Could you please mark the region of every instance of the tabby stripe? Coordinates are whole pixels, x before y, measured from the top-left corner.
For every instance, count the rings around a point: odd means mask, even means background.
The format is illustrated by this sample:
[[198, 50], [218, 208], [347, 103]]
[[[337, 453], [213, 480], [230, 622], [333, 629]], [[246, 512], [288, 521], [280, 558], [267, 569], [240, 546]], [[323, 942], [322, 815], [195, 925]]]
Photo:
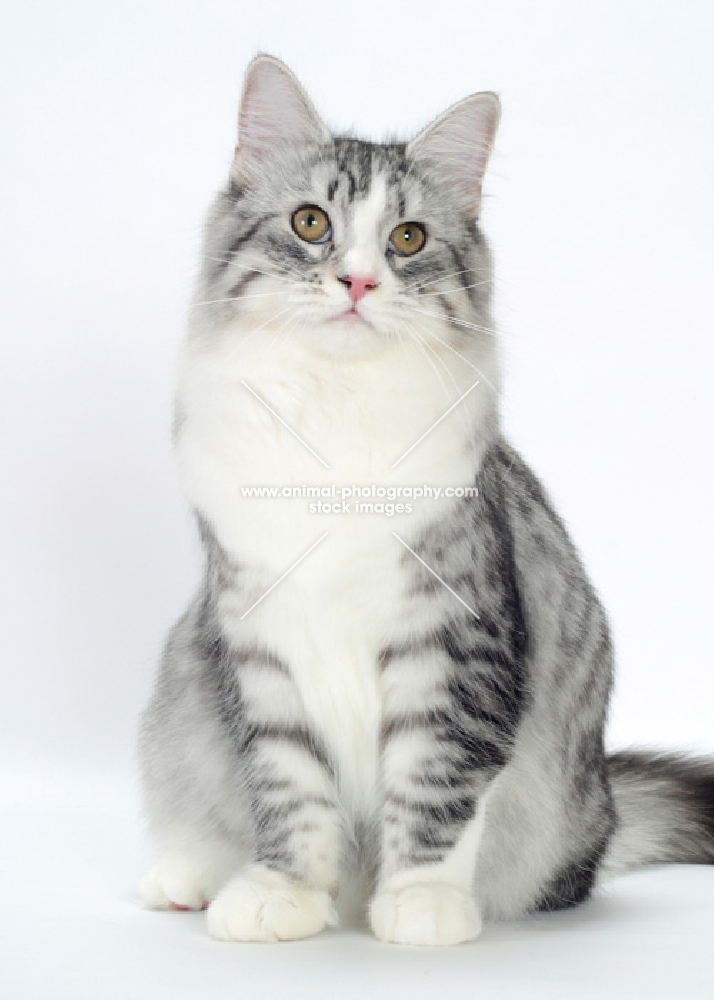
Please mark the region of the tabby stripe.
[[279, 263], [284, 266], [286, 257], [301, 265], [313, 265], [314, 261], [310, 254], [299, 241], [297, 237], [283, 236], [272, 232], [267, 234], [266, 240], [269, 248]]
[[444, 791], [453, 791], [470, 787], [473, 785], [474, 779], [472, 774], [450, 775], [419, 774], [411, 776], [410, 781], [414, 786]]
[[303, 726], [298, 725], [288, 726], [254, 723], [249, 723], [247, 730], [243, 737], [242, 748], [245, 753], [261, 740], [292, 743], [308, 752], [327, 770], [332, 774], [333, 769], [326, 751], [310, 730]]
[[[455, 645], [455, 630], [445, 627], [437, 632], [428, 634], [419, 639], [385, 647], [379, 652], [378, 659], [380, 669], [386, 669], [394, 660], [420, 659], [422, 654], [436, 649], [444, 651], [456, 664], [482, 662], [492, 666], [498, 666], [509, 672], [514, 670], [513, 660], [503, 649], [491, 646], [481, 645], [470, 646], [464, 650]], [[487, 633], [482, 638], [488, 639]]]
[[232, 652], [231, 660], [238, 666], [243, 666], [248, 664], [255, 665], [261, 668], [271, 669], [285, 675], [290, 675], [290, 670], [283, 660], [268, 650], [260, 649], [256, 647], [243, 647]]
[[504, 766], [507, 759], [503, 748], [488, 738], [478, 738], [470, 735], [466, 736], [462, 733], [441, 735], [440, 742], [455, 747], [454, 754], [453, 766], [459, 768], [479, 769]]
[[464, 258], [454, 245], [445, 241], [446, 245], [452, 256], [458, 270], [457, 277], [459, 282], [474, 306], [478, 304], [477, 288], [473, 287], [473, 272], [466, 268]]
[[347, 170], [345, 171], [348, 178], [348, 202], [352, 203], [354, 199], [356, 188], [356, 181], [354, 175], [351, 171]]
[[451, 837], [440, 835], [435, 831], [428, 827], [420, 827], [411, 832], [415, 844], [418, 848], [430, 850], [441, 853], [447, 852], [453, 848], [458, 838], [458, 831], [454, 831], [454, 835]]
[[449, 322], [456, 320], [456, 314], [454, 310], [446, 297], [444, 293], [439, 293], [436, 297], [437, 303], [440, 304], [444, 312], [448, 318]]
[[239, 279], [228, 291], [228, 296], [234, 298], [239, 298], [250, 284], [262, 276], [260, 272], [256, 271], [249, 271]]
[[259, 229], [268, 221], [275, 218], [275, 213], [270, 213], [262, 216], [253, 223], [246, 231], [235, 237], [227, 249], [227, 256], [232, 258], [243, 245], [255, 236]]
[[335, 808], [334, 803], [323, 797], [311, 796], [290, 799], [276, 804], [260, 802], [257, 806], [261, 824], [264, 823], [269, 826], [285, 819], [291, 815], [311, 807], [317, 807], [330, 810]]
[[387, 793], [386, 801], [394, 805], [416, 814], [428, 821], [456, 823], [470, 819], [473, 814], [475, 802], [475, 796], [464, 796], [457, 798], [446, 799], [442, 802], [433, 803], [422, 800], [411, 800], [397, 793]]

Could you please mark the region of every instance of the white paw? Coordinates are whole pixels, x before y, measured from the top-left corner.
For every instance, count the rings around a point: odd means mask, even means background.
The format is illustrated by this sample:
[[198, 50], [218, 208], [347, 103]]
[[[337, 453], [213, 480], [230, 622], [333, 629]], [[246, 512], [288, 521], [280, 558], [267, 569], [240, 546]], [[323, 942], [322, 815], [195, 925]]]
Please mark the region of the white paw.
[[210, 898], [204, 874], [197, 866], [186, 859], [178, 858], [166, 858], [154, 865], [143, 879], [140, 886], [140, 894], [145, 907], [152, 909], [179, 909], [202, 910], [206, 905]]
[[374, 935], [385, 942], [429, 946], [442, 946], [453, 945], [472, 940], [480, 935], [482, 924], [475, 902], [471, 895], [446, 884], [432, 883], [423, 883], [395, 890], [380, 891], [370, 905], [370, 922]]
[[208, 934], [219, 940], [272, 942], [304, 938], [316, 934], [327, 925], [334, 925], [337, 921], [330, 896], [326, 891], [304, 887], [289, 881], [279, 874], [256, 865], [231, 880], [219, 893], [207, 910]]

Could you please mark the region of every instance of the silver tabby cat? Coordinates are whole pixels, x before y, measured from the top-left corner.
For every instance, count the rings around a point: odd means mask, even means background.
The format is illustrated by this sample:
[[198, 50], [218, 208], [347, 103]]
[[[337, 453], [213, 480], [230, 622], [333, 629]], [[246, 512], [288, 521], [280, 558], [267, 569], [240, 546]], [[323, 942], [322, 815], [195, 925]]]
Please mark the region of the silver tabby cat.
[[142, 884], [143, 901], [152, 908], [207, 908], [208, 933], [221, 940], [272, 941], [309, 937], [337, 920], [334, 905], [346, 872], [359, 860], [370, 928], [383, 941], [427, 945], [455, 944], [477, 938], [484, 921], [574, 905], [586, 899], [602, 875], [657, 861], [714, 862], [714, 766], [674, 755], [603, 752], [603, 731], [612, 679], [612, 653], [606, 617], [567, 534], [538, 481], [500, 433], [497, 343], [490, 315], [491, 263], [479, 222], [481, 184], [499, 118], [499, 100], [491, 93], [474, 94], [449, 109], [409, 143], [377, 144], [330, 134], [289, 69], [262, 55], [248, 68], [240, 110], [239, 141], [229, 180], [207, 217], [202, 265], [179, 366], [174, 440], [183, 486], [198, 520], [206, 558], [204, 582], [171, 633], [141, 735], [142, 788], [156, 862]]

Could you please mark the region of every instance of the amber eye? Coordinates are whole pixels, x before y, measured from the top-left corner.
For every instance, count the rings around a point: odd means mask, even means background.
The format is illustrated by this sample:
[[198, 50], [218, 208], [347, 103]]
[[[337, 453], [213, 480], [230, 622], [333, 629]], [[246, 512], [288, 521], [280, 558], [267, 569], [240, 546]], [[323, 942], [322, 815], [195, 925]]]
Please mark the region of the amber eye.
[[411, 256], [422, 249], [426, 241], [426, 231], [419, 223], [407, 222], [396, 227], [390, 234], [388, 248], [399, 256]]
[[317, 206], [309, 205], [300, 208], [293, 213], [291, 220], [292, 227], [297, 236], [303, 240], [312, 243], [319, 243], [326, 242], [330, 237], [332, 232], [330, 219], [326, 213]]

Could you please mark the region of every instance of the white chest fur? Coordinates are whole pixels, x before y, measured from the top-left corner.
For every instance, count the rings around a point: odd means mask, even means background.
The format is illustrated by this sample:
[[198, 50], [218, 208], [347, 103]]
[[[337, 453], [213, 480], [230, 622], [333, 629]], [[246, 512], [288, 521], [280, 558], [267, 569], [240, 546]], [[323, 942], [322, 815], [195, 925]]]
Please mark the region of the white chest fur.
[[[370, 501], [412, 504], [411, 513], [358, 513], [356, 498], [345, 500], [349, 508], [339, 513], [310, 510], [316, 498], [246, 497], [247, 487], [288, 487], [458, 487], [472, 484], [480, 456], [472, 442], [488, 408], [487, 386], [477, 386], [450, 415], [430, 429], [475, 380], [473, 370], [462, 371], [462, 381], [448, 394], [420, 355], [409, 347], [395, 347], [378, 358], [346, 365], [311, 355], [292, 344], [268, 351], [229, 340], [207, 352], [189, 341], [180, 370], [178, 457], [183, 484], [190, 502], [208, 521], [225, 551], [255, 580], [255, 600], [327, 532], [327, 536], [247, 615], [236, 605], [233, 625], [241, 637], [258, 638], [289, 662], [306, 711], [337, 756], [344, 796], [365, 803], [375, 789], [381, 697], [376, 655], [403, 615], [403, 593], [409, 581], [401, 566], [410, 557], [393, 532], [410, 544], [433, 518], [448, 516], [450, 499], [377, 498]], [[425, 438], [395, 467], [391, 467], [427, 431]]]

